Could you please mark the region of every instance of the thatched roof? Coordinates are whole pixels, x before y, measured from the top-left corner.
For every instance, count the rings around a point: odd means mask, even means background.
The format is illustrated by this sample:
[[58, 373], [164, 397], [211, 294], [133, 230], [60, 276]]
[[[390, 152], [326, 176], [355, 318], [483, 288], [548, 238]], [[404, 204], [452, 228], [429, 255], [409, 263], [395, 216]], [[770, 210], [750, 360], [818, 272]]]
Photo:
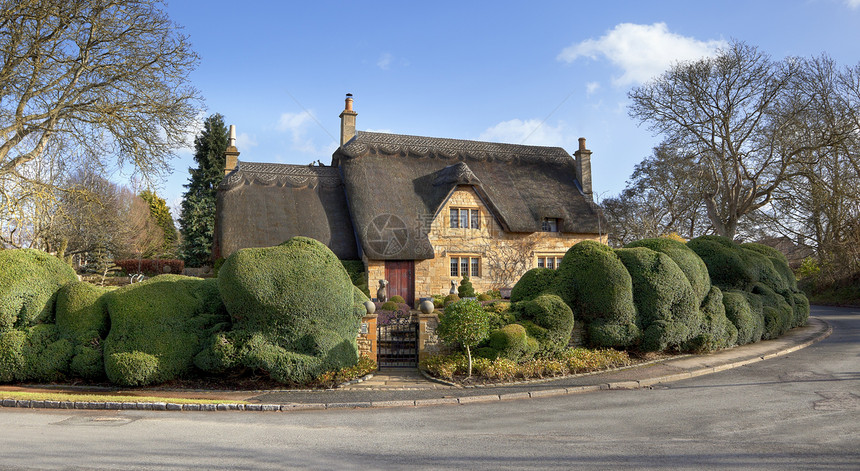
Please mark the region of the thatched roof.
[[368, 132], [358, 132], [354, 138], [333, 154], [333, 165], [341, 166], [354, 225], [362, 249], [370, 259], [426, 259], [434, 256], [427, 234], [429, 225], [457, 185], [472, 185], [505, 231], [527, 233], [540, 231], [544, 217], [561, 219], [560, 232], [596, 234], [600, 232], [600, 213], [590, 197], [584, 195], [576, 179], [574, 158], [562, 148], [518, 145]]
[[240, 248], [274, 246], [298, 235], [314, 238], [324, 243], [341, 259], [359, 259], [358, 251], [339, 168], [329, 167], [314, 167], [295, 165], [239, 162], [238, 167], [224, 178], [218, 189], [214, 257], [227, 256]]

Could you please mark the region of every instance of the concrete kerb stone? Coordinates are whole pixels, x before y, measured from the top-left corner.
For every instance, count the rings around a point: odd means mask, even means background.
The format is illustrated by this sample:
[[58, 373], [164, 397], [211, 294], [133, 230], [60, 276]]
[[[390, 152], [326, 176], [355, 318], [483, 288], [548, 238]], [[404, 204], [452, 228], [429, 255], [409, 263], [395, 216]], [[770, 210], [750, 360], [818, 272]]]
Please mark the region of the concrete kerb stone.
[[[822, 319], [815, 319], [827, 329], [810, 340], [758, 356], [715, 366], [708, 366], [684, 372], [645, 379], [607, 383], [576, 387], [548, 389], [493, 395], [467, 396], [409, 400], [329, 403], [251, 404], [172, 403], [162, 402], [114, 402], [26, 400], [5, 399], [0, 400], [0, 407], [70, 409], [103, 410], [218, 411], [258, 411], [262, 412], [310, 410], [429, 406], [434, 405], [451, 405], [549, 397], [602, 390], [636, 389], [650, 387], [657, 384], [673, 382], [744, 366], [791, 353], [819, 342], [832, 334], [832, 326]], [[429, 377], [437, 383], [457, 385]]]

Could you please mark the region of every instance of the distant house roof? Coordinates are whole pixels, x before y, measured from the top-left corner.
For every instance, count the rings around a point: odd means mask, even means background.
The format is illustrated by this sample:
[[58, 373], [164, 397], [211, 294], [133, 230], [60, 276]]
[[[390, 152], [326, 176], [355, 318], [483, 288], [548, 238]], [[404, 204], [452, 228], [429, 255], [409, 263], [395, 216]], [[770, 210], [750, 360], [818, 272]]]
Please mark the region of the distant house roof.
[[238, 167], [224, 178], [218, 190], [216, 229], [213, 251], [216, 258], [228, 255], [242, 248], [276, 246], [296, 235], [311, 237], [324, 243], [341, 259], [359, 259], [352, 222], [347, 205], [340, 169], [331, 167], [314, 167], [299, 165], [239, 162]]
[[574, 158], [562, 148], [518, 145], [358, 131], [357, 135], [334, 153], [333, 164], [343, 169], [344, 183], [356, 233], [362, 249], [370, 259], [426, 259], [434, 256], [427, 234], [430, 224], [457, 185], [472, 185], [504, 230], [511, 232], [528, 233], [540, 231], [545, 218], [561, 219], [560, 232], [596, 234], [600, 232], [601, 215], [596, 205], [582, 191], [577, 181]]

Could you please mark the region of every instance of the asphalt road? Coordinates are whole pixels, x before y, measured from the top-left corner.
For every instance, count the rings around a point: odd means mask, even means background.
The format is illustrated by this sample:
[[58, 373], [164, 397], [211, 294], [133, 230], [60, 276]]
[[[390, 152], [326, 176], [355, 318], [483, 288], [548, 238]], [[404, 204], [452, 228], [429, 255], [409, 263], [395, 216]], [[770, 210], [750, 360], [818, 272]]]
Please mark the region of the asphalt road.
[[649, 389], [615, 390], [531, 400], [417, 408], [334, 410], [281, 413], [187, 413], [127, 411], [79, 411], [0, 409], [0, 469], [163, 469], [194, 468], [217, 469], [361, 468], [578, 469], [860, 469], [860, 309], [814, 308], [812, 314], [833, 324], [833, 335], [820, 343], [785, 356], [735, 369]]

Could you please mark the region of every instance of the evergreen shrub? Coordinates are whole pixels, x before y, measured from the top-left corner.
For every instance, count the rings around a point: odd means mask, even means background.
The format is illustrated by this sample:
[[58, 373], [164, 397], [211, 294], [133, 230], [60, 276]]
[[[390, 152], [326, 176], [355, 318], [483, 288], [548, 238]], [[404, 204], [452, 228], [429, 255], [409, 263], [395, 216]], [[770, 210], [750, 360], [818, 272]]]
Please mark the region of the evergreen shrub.
[[265, 370], [274, 379], [287, 383], [309, 380], [328, 370], [354, 366], [358, 360], [357, 336], [363, 308], [357, 305], [363, 298], [356, 295], [349, 276], [338, 258], [322, 243], [306, 237], [296, 237], [276, 247], [242, 249], [228, 257], [221, 269], [218, 280], [220, 292], [236, 328], [248, 334], [247, 344], [238, 347], [244, 351], [242, 362], [243, 366]]
[[472, 284], [468, 276], [463, 276], [463, 277], [458, 288], [458, 294], [460, 298], [476, 297], [476, 294]]
[[576, 320], [583, 322], [588, 341], [592, 346], [617, 347], [625, 347], [633, 345], [638, 339], [639, 331], [635, 323], [636, 309], [633, 300], [633, 287], [630, 275], [612, 248], [594, 241], [583, 241], [570, 248], [565, 255], [557, 271], [556, 278], [549, 291], [560, 296], [571, 309]]
[[615, 250], [631, 277], [633, 286], [633, 297], [638, 314], [638, 323], [643, 335], [641, 348], [646, 351], [661, 351], [671, 348], [679, 349], [683, 344], [700, 333], [699, 303], [685, 274], [669, 256], [645, 247], [635, 247]]
[[354, 286], [358, 287], [365, 296], [370, 297], [370, 294], [367, 274], [363, 260], [339, 260], [347, 272]]
[[533, 268], [524, 273], [511, 290], [510, 301], [513, 303], [532, 299], [545, 292], [552, 286], [555, 281], [557, 272], [555, 270], [547, 268]]
[[517, 303], [514, 310], [517, 318], [526, 328], [530, 336], [536, 339], [540, 346], [539, 352], [543, 354], [560, 352], [568, 345], [574, 325], [574, 315], [570, 308], [559, 296], [551, 294], [543, 294], [533, 299]]
[[486, 343], [489, 348], [495, 355], [487, 358], [493, 359], [501, 357], [517, 362], [531, 358], [537, 351], [539, 346], [536, 340], [528, 336], [524, 326], [517, 324], [509, 324], [499, 329], [493, 330], [489, 335]]
[[405, 303], [405, 299], [399, 295], [395, 295], [390, 297], [388, 301], [392, 302], [396, 304], [403, 304]]
[[698, 303], [702, 303], [709, 292], [711, 285], [708, 269], [703, 260], [691, 249], [684, 243], [676, 240], [660, 237], [643, 239], [626, 244], [625, 248], [645, 247], [668, 256], [676, 263], [688, 280]]
[[0, 315], [0, 332], [15, 328], [22, 328], [39, 323], [53, 322], [56, 293], [63, 285], [77, 280], [77, 276], [72, 268], [61, 260], [49, 254], [33, 249], [13, 249], [0, 252]]
[[746, 293], [741, 290], [723, 291], [723, 302], [725, 309], [726, 316], [737, 329], [737, 344], [740, 345], [757, 342], [762, 338], [764, 327], [764, 321], [761, 312], [754, 310], [749, 301]]
[[697, 352], [704, 352], [729, 347], [737, 343], [738, 331], [734, 324], [727, 318], [722, 291], [717, 286], [711, 286], [708, 294], [700, 306], [701, 318], [700, 334], [691, 339], [685, 349]]
[[455, 294], [449, 294], [444, 298], [443, 307], [446, 308], [450, 305], [456, 302], [460, 301], [460, 299], [459, 295]]
[[105, 295], [110, 321], [110, 331], [104, 343], [104, 360], [106, 373], [110, 381], [118, 384], [132, 386], [162, 382], [183, 376], [191, 370], [194, 358], [201, 350], [203, 343], [213, 332], [229, 327], [229, 321], [220, 298], [216, 279], [204, 279], [173, 275], [161, 275], [142, 282], [126, 286]]

